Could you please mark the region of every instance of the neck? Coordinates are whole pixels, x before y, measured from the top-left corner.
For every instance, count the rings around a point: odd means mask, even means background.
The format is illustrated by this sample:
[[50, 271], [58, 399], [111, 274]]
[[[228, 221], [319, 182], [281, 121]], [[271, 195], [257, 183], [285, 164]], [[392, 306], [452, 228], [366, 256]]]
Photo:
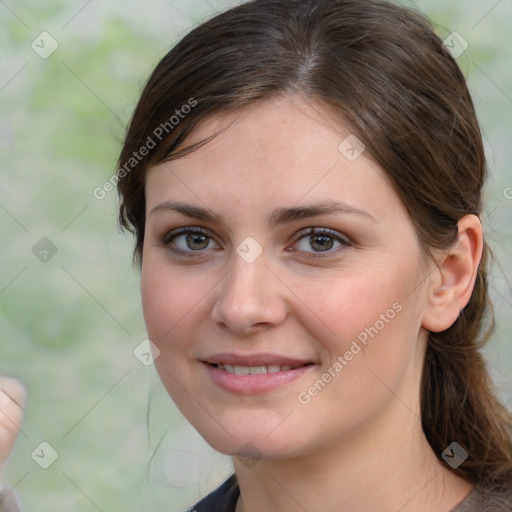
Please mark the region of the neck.
[[[382, 420], [370, 431], [359, 430], [353, 436], [344, 436], [344, 440], [324, 451], [313, 450], [309, 453], [287, 459], [261, 459], [253, 465], [246, 465], [243, 460], [235, 458], [234, 465], [241, 492], [236, 512], [299, 512], [321, 510], [325, 512], [365, 512], [372, 509], [381, 512], [425, 512], [433, 510], [449, 512], [471, 492], [471, 484], [451, 472], [437, 459], [422, 431], [420, 420], [409, 412], [398, 416], [403, 421], [401, 429], [389, 429]], [[396, 410], [390, 415], [396, 418]]]

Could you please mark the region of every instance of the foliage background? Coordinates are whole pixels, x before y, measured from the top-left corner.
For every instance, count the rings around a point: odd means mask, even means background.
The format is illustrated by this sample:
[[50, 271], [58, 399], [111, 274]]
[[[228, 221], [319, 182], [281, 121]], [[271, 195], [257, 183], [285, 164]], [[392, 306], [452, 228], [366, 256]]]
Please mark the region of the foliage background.
[[[144, 367], [132, 352], [146, 336], [140, 308], [138, 273], [131, 265], [132, 241], [116, 229], [117, 192], [111, 192], [100, 202], [91, 193], [112, 175], [125, 127], [145, 79], [161, 57], [192, 26], [235, 3], [221, 0], [78, 1], [58, 0], [51, 2], [0, 0], [0, 160], [0, 372], [21, 377], [29, 392], [26, 419], [5, 478], [14, 486], [26, 511], [181, 511], [224, 479], [231, 472], [230, 459], [213, 452], [181, 417], [160, 386], [153, 367]], [[484, 133], [492, 177], [488, 185], [485, 227], [498, 260], [491, 283], [498, 323], [497, 334], [486, 350], [504, 402], [512, 403], [512, 298], [510, 285], [512, 232], [512, 190], [512, 147], [510, 143], [512, 111], [511, 38], [512, 1], [476, 1], [417, 0], [413, 3], [433, 20], [442, 38], [457, 30], [470, 45], [458, 60], [469, 82]], [[60, 456], [50, 468], [43, 471], [30, 456], [43, 440], [51, 444]], [[30, 46], [42, 31], [48, 31], [60, 46], [48, 59], [42, 59]], [[57, 253], [44, 264], [33, 254], [33, 246], [45, 236], [57, 247]]]

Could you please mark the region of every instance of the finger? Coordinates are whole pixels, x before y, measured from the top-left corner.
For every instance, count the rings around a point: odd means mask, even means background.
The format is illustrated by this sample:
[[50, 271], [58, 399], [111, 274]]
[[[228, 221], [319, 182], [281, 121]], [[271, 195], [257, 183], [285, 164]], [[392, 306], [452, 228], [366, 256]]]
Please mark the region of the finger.
[[0, 427], [16, 435], [20, 428], [23, 417], [23, 408], [2, 390], [0, 390]]
[[9, 433], [15, 437], [19, 431], [23, 417], [23, 410], [26, 400], [26, 392], [24, 387], [19, 380], [8, 377], [0, 376], [0, 427], [3, 433], [2, 440], [6, 443], [6, 438]]
[[20, 429], [23, 416], [23, 409], [26, 399], [26, 393], [22, 384], [17, 380], [5, 377], [0, 377], [0, 465], [2, 465], [8, 457], [11, 452]]
[[8, 397], [22, 409], [24, 407], [26, 400], [26, 391], [24, 387], [20, 381], [16, 379], [9, 377], [4, 376], [0, 376], [0, 392], [2, 392]]

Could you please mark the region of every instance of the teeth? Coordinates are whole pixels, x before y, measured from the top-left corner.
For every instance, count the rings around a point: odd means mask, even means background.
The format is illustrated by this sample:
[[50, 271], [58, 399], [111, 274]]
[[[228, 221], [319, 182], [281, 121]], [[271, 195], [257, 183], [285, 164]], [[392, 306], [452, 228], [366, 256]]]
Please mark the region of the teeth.
[[250, 366], [252, 367], [224, 364], [220, 363], [217, 365], [219, 369], [227, 371], [229, 373], [240, 375], [252, 375], [268, 373], [275, 373], [281, 371], [287, 371], [295, 368], [290, 365], [285, 365], [281, 366], [277, 365], [268, 365]]
[[267, 367], [263, 366], [256, 366], [254, 367], [249, 367], [249, 372], [251, 375], [267, 373]]

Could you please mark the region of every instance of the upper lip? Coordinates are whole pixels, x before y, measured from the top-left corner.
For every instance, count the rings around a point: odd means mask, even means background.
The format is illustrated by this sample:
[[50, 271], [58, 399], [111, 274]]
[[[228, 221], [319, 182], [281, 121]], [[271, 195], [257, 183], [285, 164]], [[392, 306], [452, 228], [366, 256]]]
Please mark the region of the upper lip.
[[272, 365], [285, 366], [287, 365], [297, 367], [313, 363], [312, 360], [292, 358], [288, 356], [267, 353], [249, 354], [242, 355], [233, 353], [220, 353], [207, 357], [201, 361], [211, 364], [226, 364], [240, 366], [263, 366]]

